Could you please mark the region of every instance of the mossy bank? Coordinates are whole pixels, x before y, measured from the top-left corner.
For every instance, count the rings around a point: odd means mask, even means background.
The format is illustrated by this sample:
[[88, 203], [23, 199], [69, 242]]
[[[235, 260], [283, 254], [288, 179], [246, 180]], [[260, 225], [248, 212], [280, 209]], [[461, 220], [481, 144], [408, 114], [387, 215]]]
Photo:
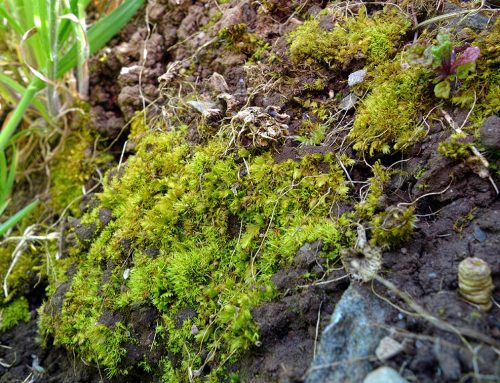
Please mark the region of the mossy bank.
[[[238, 361], [247, 352], [258, 349], [263, 339], [251, 311], [264, 303], [282, 298], [271, 277], [291, 264], [302, 245], [319, 241], [320, 271], [299, 276], [307, 283], [313, 283], [341, 264], [341, 253], [356, 244], [358, 226], [367, 229], [369, 245], [380, 252], [395, 248], [409, 239], [418, 220], [416, 201], [397, 190], [416, 183], [426, 169], [401, 166], [442, 116], [441, 110], [458, 107], [471, 111], [462, 133], [470, 139], [453, 137], [442, 144], [440, 152], [455, 161], [467, 161], [471, 144], [484, 118], [499, 112], [500, 72], [497, 59], [500, 23], [486, 33], [467, 32], [464, 37], [451, 34], [455, 44], [461, 38], [482, 51], [474, 73], [454, 83], [449, 99], [438, 99], [433, 92], [437, 77], [430, 67], [409, 62], [413, 20], [398, 7], [364, 6], [344, 13], [334, 4], [313, 16], [298, 12], [304, 22], [280, 36], [285, 52], [274, 52], [273, 38], [256, 33], [242, 19], [213, 33], [210, 50], [246, 57], [246, 84], [257, 84], [242, 97], [237, 86], [219, 95], [201, 93], [205, 84], [189, 86], [173, 82], [161, 114], [139, 109], [130, 123], [132, 128], [117, 164], [100, 178], [103, 187], [84, 204], [84, 215], [78, 210], [81, 186], [91, 179], [94, 168], [111, 161], [111, 156], [92, 152], [92, 143], [99, 139], [86, 126], [67, 139], [65, 147], [52, 163], [51, 209], [62, 210], [69, 205], [70, 223], [62, 230], [64, 249], [54, 243], [37, 242], [27, 249], [9, 278], [11, 295], [0, 304], [0, 332], [29, 317], [29, 308], [23, 294], [36, 276], [48, 284], [46, 301], [38, 311], [41, 343], [63, 346], [104, 371], [111, 380], [129, 374], [145, 373], [163, 382], [239, 382]], [[280, 107], [252, 106], [256, 96], [268, 80], [289, 91]], [[214, 110], [217, 118], [208, 119], [188, 106], [193, 100]], [[0, 263], [7, 271], [14, 245], [9, 242], [0, 249]], [[346, 77], [356, 70], [365, 70], [365, 80], [349, 87]], [[185, 63], [185, 76], [206, 63], [194, 62]], [[217, 26], [226, 5], [209, 21]], [[432, 29], [423, 35], [430, 45], [436, 34]], [[354, 100], [350, 107], [341, 104], [347, 95]], [[300, 90], [290, 88], [302, 82]]]

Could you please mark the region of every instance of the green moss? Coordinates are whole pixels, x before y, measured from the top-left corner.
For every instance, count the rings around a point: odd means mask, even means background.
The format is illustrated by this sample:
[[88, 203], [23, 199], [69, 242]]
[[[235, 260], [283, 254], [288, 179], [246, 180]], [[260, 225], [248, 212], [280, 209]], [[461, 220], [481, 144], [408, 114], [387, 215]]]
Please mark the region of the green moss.
[[94, 152], [95, 140], [90, 133], [85, 132], [73, 132], [62, 141], [62, 147], [57, 153], [53, 160], [50, 168], [51, 170], [51, 207], [57, 211], [61, 211], [69, 206], [72, 216], [80, 216], [80, 211], [76, 202], [82, 195], [82, 186], [89, 180], [97, 165], [102, 164], [110, 160], [111, 156]]
[[[259, 332], [251, 314], [251, 308], [276, 295], [270, 280], [272, 275], [293, 259], [298, 249], [305, 243], [322, 239], [324, 246], [322, 255], [329, 263], [337, 257], [344, 239], [337, 222], [328, 217], [332, 204], [347, 197], [348, 189], [341, 168], [332, 154], [307, 156], [298, 161], [274, 162], [271, 153], [246, 153], [244, 162], [236, 150], [227, 150], [227, 144], [222, 137], [214, 137], [201, 147], [187, 143], [187, 126], [168, 132], [146, 132], [138, 143], [135, 156], [129, 158], [120, 177], [105, 177], [104, 191], [100, 196], [102, 206], [111, 209], [114, 219], [101, 232], [88, 251], [72, 256], [77, 268], [60, 314], [51, 315], [47, 309], [42, 315], [45, 329], [53, 332], [55, 342], [77, 351], [87, 359], [107, 368], [109, 375], [124, 371], [121, 364], [126, 344], [135, 341], [126, 337], [126, 316], [120, 328], [99, 325], [102, 316], [108, 313], [121, 313], [143, 305], [156, 307], [163, 317], [158, 336], [167, 342], [169, 352], [177, 355], [183, 362], [175, 367], [165, 361], [166, 381], [185, 382], [188, 369], [196, 370], [204, 363], [199, 352], [204, 348], [211, 356], [211, 379], [223, 379], [226, 362], [234, 362], [242, 352], [259, 342]], [[193, 308], [198, 314], [178, 327], [175, 315], [185, 308]], [[97, 221], [95, 212], [83, 217], [84, 222]], [[124, 280], [125, 261], [130, 269], [129, 277]], [[152, 248], [157, 255], [153, 258], [149, 255]], [[124, 240], [130, 244], [126, 250], [123, 245]], [[191, 332], [193, 324], [198, 331]]]
[[374, 215], [371, 221], [372, 233], [371, 244], [381, 247], [393, 247], [408, 239], [412, 232], [415, 225], [414, 209], [413, 207], [407, 208], [392, 206], [385, 211]]
[[226, 28], [221, 29], [218, 34], [219, 42], [227, 49], [235, 53], [244, 54], [250, 57], [250, 62], [255, 62], [261, 59], [264, 52], [268, 50], [270, 46], [261, 38], [256, 34], [247, 31], [247, 25], [244, 23], [239, 23]]
[[429, 96], [428, 89], [429, 84], [428, 77], [429, 73], [424, 69], [412, 67], [405, 70], [401, 69], [399, 63], [395, 61], [377, 69], [376, 78], [371, 93], [367, 95], [358, 109], [356, 118], [353, 127], [348, 135], [354, 142], [353, 149], [367, 151], [371, 155], [377, 152], [388, 153], [394, 149], [398, 150], [408, 147], [416, 142], [425, 135], [426, 130], [420, 123], [420, 114], [427, 109]]
[[444, 142], [439, 143], [438, 147], [438, 151], [442, 156], [447, 157], [453, 159], [458, 159], [463, 160], [468, 159], [471, 155], [471, 148], [473, 145], [471, 140], [467, 140], [467, 135], [463, 133], [454, 133]]
[[4, 307], [0, 307], [0, 333], [8, 330], [13, 327], [21, 321], [28, 322], [31, 318], [31, 314], [30, 314], [28, 301], [22, 296]]
[[452, 97], [452, 103], [462, 108], [472, 109], [472, 113], [465, 128], [473, 134], [479, 129], [485, 118], [500, 113], [500, 78], [500, 20], [497, 20], [491, 30], [487, 30], [478, 35], [471, 45], [480, 47], [480, 56], [476, 63], [476, 72], [471, 74], [463, 81], [459, 84], [458, 88]]
[[331, 13], [324, 17], [335, 17], [336, 23], [331, 31], [323, 30], [317, 17], [306, 21], [289, 35], [290, 54], [293, 61], [298, 62], [305, 60], [312, 60], [316, 62], [326, 64], [332, 68], [345, 68], [354, 60], [364, 59], [372, 63], [381, 63], [387, 60], [394, 54], [399, 41], [411, 25], [410, 21], [392, 7], [367, 17], [365, 6], [361, 8], [357, 16], [353, 17], [345, 17], [336, 13]]

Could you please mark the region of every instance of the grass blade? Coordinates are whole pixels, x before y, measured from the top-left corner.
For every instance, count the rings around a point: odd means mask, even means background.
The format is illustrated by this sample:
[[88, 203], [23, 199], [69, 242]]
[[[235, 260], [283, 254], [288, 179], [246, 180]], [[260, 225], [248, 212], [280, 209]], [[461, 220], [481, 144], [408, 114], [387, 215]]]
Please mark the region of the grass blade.
[[[122, 4], [107, 15], [98, 20], [88, 31], [88, 37], [90, 52], [90, 56], [104, 46], [107, 42], [123, 28], [141, 6], [144, 2], [144, 0], [125, 0]], [[77, 49], [74, 45], [67, 54], [60, 60], [58, 71], [58, 77], [62, 77], [65, 73], [77, 65]]]
[[[8, 88], [21, 95], [26, 91], [26, 88], [8, 76], [4, 75], [5, 74], [0, 73], [0, 82], [4, 83]], [[33, 99], [32, 102], [33, 106], [40, 114], [46, 121], [51, 121], [47, 110], [44, 105], [41, 101], [37, 99]], [[15, 100], [11, 97], [9, 97], [13, 101]], [[7, 96], [3, 98], [8, 99]], [[3, 97], [3, 91], [2, 94]]]
[[27, 215], [38, 205], [38, 201], [33, 201], [8, 219], [0, 225], [0, 236], [2, 236], [11, 228]]

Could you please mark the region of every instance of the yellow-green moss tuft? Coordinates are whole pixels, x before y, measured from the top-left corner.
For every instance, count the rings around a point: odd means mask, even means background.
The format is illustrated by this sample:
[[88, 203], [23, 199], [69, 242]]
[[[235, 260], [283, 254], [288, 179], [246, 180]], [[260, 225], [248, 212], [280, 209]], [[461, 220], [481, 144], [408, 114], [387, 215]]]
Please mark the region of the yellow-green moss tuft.
[[[56, 342], [79, 352], [87, 359], [99, 363], [112, 375], [123, 371], [121, 363], [126, 344], [135, 341], [126, 337], [126, 321], [119, 327], [96, 326], [106, 312], [119, 313], [143, 305], [155, 307], [163, 317], [157, 328], [157, 337], [167, 343], [169, 351], [183, 360], [180, 366], [163, 363], [171, 381], [181, 382], [187, 380], [187, 369], [196, 370], [204, 363], [198, 351], [203, 348], [212, 356], [210, 379], [217, 381], [224, 372], [223, 366], [259, 341], [259, 332], [251, 314], [251, 308], [276, 295], [270, 279], [283, 266], [290, 263], [298, 250], [304, 243], [322, 239], [324, 246], [322, 256], [329, 262], [339, 254], [343, 239], [337, 220], [328, 218], [332, 204], [347, 198], [348, 188], [342, 170], [333, 154], [307, 156], [298, 161], [275, 162], [271, 153], [247, 153], [244, 160], [234, 151], [227, 151], [227, 143], [216, 136], [202, 146], [194, 146], [187, 141], [187, 126], [167, 132], [156, 131], [145, 134], [137, 145], [136, 155], [128, 159], [120, 174], [105, 182], [100, 206], [110, 209], [114, 219], [104, 227], [89, 249], [75, 255], [76, 271], [60, 314], [50, 315], [50, 309], [42, 313], [45, 329], [52, 330]], [[193, 309], [198, 314], [178, 326], [175, 314], [188, 308]], [[98, 220], [95, 212], [82, 217], [84, 221]], [[126, 267], [131, 269], [126, 280], [123, 276]]]
[[348, 135], [354, 142], [353, 149], [367, 151], [371, 155], [377, 152], [388, 153], [393, 149], [397, 150], [406, 148], [413, 144], [423, 137], [425, 130], [420, 123], [421, 114], [428, 107], [428, 72], [424, 69], [412, 67], [405, 70], [400, 69], [398, 62], [393, 62], [378, 70], [373, 88], [363, 101], [357, 112], [356, 118], [353, 127]]
[[31, 314], [30, 314], [28, 301], [22, 296], [4, 307], [0, 307], [0, 333], [4, 331], [8, 330], [13, 327], [21, 321], [28, 322], [31, 318]]
[[51, 165], [51, 205], [55, 210], [61, 211], [70, 205], [70, 211], [73, 216], [80, 216], [80, 211], [78, 207], [78, 203], [74, 203], [78, 198], [82, 196], [82, 186], [89, 180], [97, 165], [107, 162], [113, 157], [109, 155], [94, 152], [95, 141], [89, 132], [73, 132], [65, 138], [62, 144], [62, 148], [56, 155]]
[[293, 62], [299, 62], [305, 60], [311, 60], [328, 65], [333, 68], [345, 68], [354, 60], [364, 59], [372, 63], [380, 63], [386, 61], [395, 53], [395, 49], [400, 39], [411, 26], [411, 22], [394, 8], [386, 9], [371, 16], [367, 16], [366, 7], [362, 7], [356, 17], [345, 17], [336, 13], [332, 12], [323, 17], [332, 19], [336, 24], [331, 31], [323, 29], [318, 18], [314, 18], [306, 21], [289, 35], [290, 53]]

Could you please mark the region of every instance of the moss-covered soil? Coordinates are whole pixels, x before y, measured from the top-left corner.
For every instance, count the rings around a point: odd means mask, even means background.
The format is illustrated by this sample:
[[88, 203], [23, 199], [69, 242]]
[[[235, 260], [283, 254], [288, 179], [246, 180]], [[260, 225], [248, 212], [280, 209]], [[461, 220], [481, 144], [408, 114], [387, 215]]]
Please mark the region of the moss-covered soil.
[[[487, 117], [500, 114], [500, 25], [487, 10], [475, 18], [476, 24], [452, 17], [415, 30], [415, 24], [443, 13], [441, 1], [407, 1], [369, 5], [319, 1], [156, 1], [150, 2], [113, 43], [92, 61], [90, 112], [77, 119], [49, 166], [50, 188], [42, 197], [46, 203], [36, 214], [40, 222], [36, 230], [49, 238], [28, 242], [14, 267], [10, 268], [17, 241], [5, 241], [0, 247], [0, 278], [7, 281], [8, 294], [0, 300], [0, 382], [22, 381], [30, 375], [38, 382], [302, 382], [314, 354], [317, 340], [348, 283], [371, 283], [374, 273], [384, 276], [437, 317], [459, 327], [469, 327], [499, 344], [498, 300], [488, 313], [460, 298], [457, 292], [458, 262], [471, 255], [489, 262], [497, 287], [500, 275], [500, 201], [493, 184], [500, 184], [500, 151], [484, 145], [478, 130]], [[495, 380], [495, 352], [491, 344], [481, 344], [432, 327], [426, 319], [413, 316], [395, 294], [374, 283], [373, 289], [398, 306], [387, 320], [406, 350], [387, 363], [415, 382], [473, 381], [480, 375]], [[438, 31], [447, 30], [454, 45], [479, 47], [481, 55], [467, 77], [450, 75], [450, 98], [437, 98], [433, 88], [441, 79], [418, 53], [435, 42]], [[470, 148], [479, 148], [489, 162], [489, 178], [479, 176], [486, 170]], [[360, 226], [368, 235], [367, 245], [355, 248]], [[16, 234], [21, 234], [32, 222], [26, 220]], [[436, 356], [441, 345], [448, 359]]]

